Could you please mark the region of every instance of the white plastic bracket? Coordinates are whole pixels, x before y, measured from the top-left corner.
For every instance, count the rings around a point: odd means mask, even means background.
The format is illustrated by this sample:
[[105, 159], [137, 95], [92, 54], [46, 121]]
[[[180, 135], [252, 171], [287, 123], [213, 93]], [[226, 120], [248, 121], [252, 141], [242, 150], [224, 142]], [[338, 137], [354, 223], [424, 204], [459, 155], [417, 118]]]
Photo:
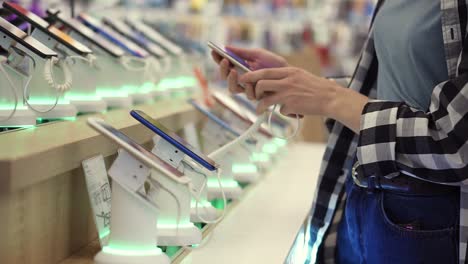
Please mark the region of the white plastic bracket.
[[151, 174], [151, 170], [132, 156], [125, 151], [121, 149], [119, 149], [117, 158], [112, 165], [108, 172], [109, 176], [114, 180], [115, 180], [128, 189], [134, 192], [138, 191], [143, 187], [146, 180]]
[[155, 145], [152, 151], [153, 153], [163, 160], [171, 165], [175, 168], [179, 168], [179, 167], [181, 163], [184, 158], [185, 154], [177, 148], [168, 142], [164, 139], [158, 136], [153, 137], [153, 139]]

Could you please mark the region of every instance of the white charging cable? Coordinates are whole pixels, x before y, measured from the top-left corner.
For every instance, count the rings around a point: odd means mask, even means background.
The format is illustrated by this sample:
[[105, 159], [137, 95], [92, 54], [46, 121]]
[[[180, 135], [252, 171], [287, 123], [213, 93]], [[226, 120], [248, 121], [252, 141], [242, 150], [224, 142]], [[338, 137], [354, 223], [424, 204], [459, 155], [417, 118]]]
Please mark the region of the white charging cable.
[[0, 72], [1, 70], [7, 80], [14, 98], [14, 107], [9, 115], [5, 118], [0, 120], [0, 122], [5, 122], [9, 120], [13, 117], [16, 112], [18, 105], [18, 96], [16, 87], [14, 83], [10, 77], [8, 73], [5, 69], [4, 65], [7, 60], [8, 59], [4, 56], [0, 56]]
[[187, 167], [192, 170], [196, 173], [201, 175], [205, 178], [198, 192], [194, 191], [194, 190], [198, 189], [194, 187], [192, 183], [189, 183], [189, 188], [191, 193], [195, 200], [195, 204], [196, 214], [199, 219], [204, 223], [209, 224], [214, 224], [220, 222], [224, 217], [227, 204], [227, 200], [224, 189], [221, 183], [221, 177], [222, 171], [219, 167], [217, 170], [217, 178], [222, 197], [223, 201], [223, 207], [222, 214], [217, 218], [213, 220], [208, 220], [203, 217], [200, 213], [199, 209], [201, 202], [201, 196], [207, 187], [208, 179], [207, 175], [199, 171], [185, 162], [186, 161], [181, 161], [184, 166], [184, 172]]
[[147, 60], [147, 64], [145, 70], [144, 76], [145, 80], [149, 80], [150, 81], [154, 83], [152, 84], [157, 84], [160, 80], [162, 78], [163, 72], [161, 65], [161, 63], [155, 58], [150, 58], [148, 59]]
[[162, 70], [162, 73], [166, 74], [169, 73], [172, 67], [172, 58], [168, 56], [163, 58], [162, 59], [162, 68], [161, 66]]
[[96, 60], [97, 60], [96, 56], [92, 55], [93, 54], [89, 54], [84, 57], [85, 56], [75, 56], [77, 55], [72, 56], [68, 56], [64, 59], [68, 62], [66, 63], [72, 64], [74, 60], [81, 60], [86, 62], [90, 67], [94, 67], [97, 68]]
[[290, 135], [286, 137], [282, 136], [274, 135], [274, 133], [272, 125], [272, 118], [278, 106], [277, 103], [270, 112], [268, 118], [268, 127], [271, 132], [273, 135], [275, 137], [288, 141], [293, 138], [297, 136], [301, 128], [301, 121], [299, 115], [296, 114], [296, 127], [293, 133]]
[[215, 160], [221, 158], [228, 152], [232, 150], [245, 141], [253, 136], [258, 130], [266, 119], [268, 114], [264, 113], [258, 117], [255, 123], [250, 126], [244, 133], [237, 138], [220, 148], [214, 151], [207, 156], [211, 158], [211, 159]]
[[[27, 82], [24, 88], [23, 93], [23, 98], [28, 107], [35, 112], [40, 113], [47, 113], [55, 109], [62, 94], [72, 88], [72, 74], [70, 69], [67, 64], [63, 61], [55, 57], [47, 60], [45, 64], [43, 73], [45, 81], [49, 84], [50, 87], [56, 90], [56, 98], [54, 104], [48, 109], [44, 111], [39, 110], [32, 106], [28, 99], [29, 93], [29, 84], [32, 79], [32, 74]], [[56, 83], [53, 73], [53, 66], [58, 65], [62, 70], [64, 74], [64, 82], [60, 84]]]
[[[146, 71], [148, 66], [148, 61], [147, 59], [139, 58], [131, 56], [125, 56], [121, 57], [120, 61], [126, 70], [133, 71], [139, 72]], [[141, 67], [136, 67], [130, 64], [133, 62], [143, 63]]]

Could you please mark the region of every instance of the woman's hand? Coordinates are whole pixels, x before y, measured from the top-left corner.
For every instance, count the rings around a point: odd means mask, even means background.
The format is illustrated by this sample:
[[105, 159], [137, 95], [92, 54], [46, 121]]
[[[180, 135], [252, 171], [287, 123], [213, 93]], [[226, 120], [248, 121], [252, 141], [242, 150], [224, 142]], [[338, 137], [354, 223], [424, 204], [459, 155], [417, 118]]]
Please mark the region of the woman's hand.
[[244, 74], [239, 78], [239, 82], [248, 84], [246, 90], [250, 89], [259, 103], [257, 107], [257, 112], [262, 113], [269, 107], [276, 104], [281, 105], [280, 112], [284, 115], [319, 115], [329, 117], [339, 121], [355, 132], [359, 132], [360, 122], [360, 117], [364, 106], [367, 102], [368, 98], [350, 89], [343, 88], [335, 82], [312, 74], [302, 69], [293, 67], [264, 69]]
[[[257, 70], [266, 68], [270, 68], [285, 67], [288, 65], [285, 59], [282, 57], [266, 50], [262, 49], [246, 49], [227, 46], [226, 49], [234, 53], [245, 60], [246, 62], [252, 70]], [[212, 56], [215, 62], [220, 65], [220, 70], [221, 76], [224, 80], [228, 80], [229, 86], [229, 90], [233, 93], [237, 93], [244, 92], [244, 88], [238, 85], [238, 73], [232, 66], [228, 60], [220, 56], [216, 52], [212, 51]], [[249, 89], [247, 95], [248, 99], [254, 99], [254, 94], [252, 93], [253, 89]]]

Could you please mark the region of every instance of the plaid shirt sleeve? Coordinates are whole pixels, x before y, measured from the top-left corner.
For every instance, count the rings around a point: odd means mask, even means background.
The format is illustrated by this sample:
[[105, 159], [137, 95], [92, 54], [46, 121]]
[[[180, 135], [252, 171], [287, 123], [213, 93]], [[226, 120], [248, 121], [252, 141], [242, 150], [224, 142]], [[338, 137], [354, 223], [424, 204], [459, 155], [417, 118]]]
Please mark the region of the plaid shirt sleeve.
[[436, 86], [432, 94], [430, 110], [426, 112], [414, 109], [403, 103], [379, 101], [370, 101], [364, 108], [361, 120], [361, 129], [358, 142], [357, 155], [360, 165], [359, 171], [365, 175], [371, 175], [391, 177], [398, 175], [400, 172], [427, 181], [457, 185], [468, 184], [468, 72]]

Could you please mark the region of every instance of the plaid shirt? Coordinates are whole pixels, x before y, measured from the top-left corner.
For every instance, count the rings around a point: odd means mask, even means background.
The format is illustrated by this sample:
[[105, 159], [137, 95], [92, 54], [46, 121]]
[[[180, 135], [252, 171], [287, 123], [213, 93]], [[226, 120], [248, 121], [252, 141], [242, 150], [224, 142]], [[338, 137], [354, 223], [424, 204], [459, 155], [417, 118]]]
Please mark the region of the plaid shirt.
[[[345, 178], [349, 174], [356, 156], [360, 164], [357, 171], [364, 174], [390, 178], [400, 173], [426, 181], [443, 184], [457, 185], [461, 187], [459, 264], [467, 263], [468, 221], [468, 43], [466, 39], [467, 15], [467, 5], [464, 0], [441, 0], [441, 16], [443, 37], [449, 80], [439, 84], [433, 89], [429, 111], [425, 112], [412, 108], [404, 103], [372, 100], [365, 106], [361, 118], [361, 129], [358, 136], [338, 122], [329, 121], [330, 135], [320, 171], [318, 187], [309, 217], [310, 223], [308, 235], [309, 250], [307, 263], [316, 263], [318, 250], [323, 247], [323, 255], [325, 263], [333, 263], [336, 243], [336, 228], [341, 218], [345, 196], [343, 189]], [[376, 98], [375, 84], [378, 64], [375, 51], [371, 25], [370, 32], [349, 87], [371, 98]], [[383, 4], [380, 0], [375, 11]]]

